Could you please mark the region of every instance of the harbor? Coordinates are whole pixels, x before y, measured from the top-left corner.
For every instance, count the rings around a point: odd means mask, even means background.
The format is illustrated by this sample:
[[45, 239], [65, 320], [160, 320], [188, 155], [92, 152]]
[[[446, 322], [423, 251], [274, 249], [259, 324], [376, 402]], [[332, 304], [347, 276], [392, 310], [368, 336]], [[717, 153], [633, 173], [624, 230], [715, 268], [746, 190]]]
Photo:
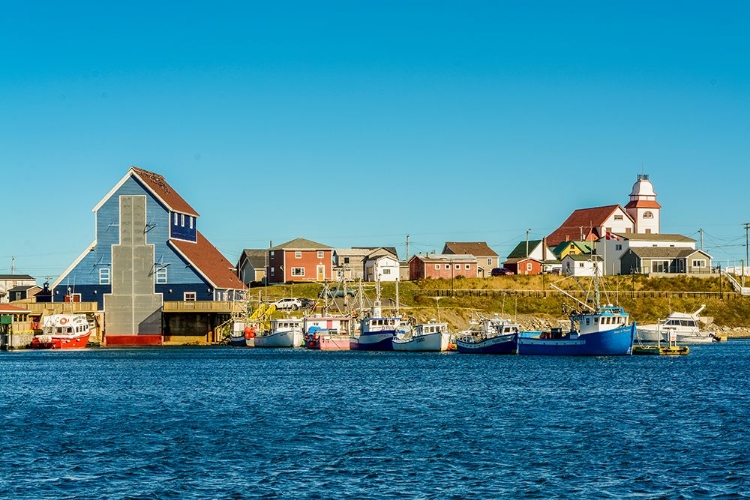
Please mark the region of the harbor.
[[750, 479], [746, 462], [749, 381], [743, 376], [750, 353], [750, 340], [730, 340], [715, 345], [694, 345], [689, 356], [565, 357], [477, 356], [454, 353], [423, 353], [234, 348], [228, 346], [119, 348], [61, 352], [22, 350], [0, 354], [0, 376], [3, 380], [0, 397], [9, 411], [0, 439], [7, 460], [0, 464], [0, 489], [7, 498], [71, 497], [80, 496], [100, 498], [190, 496], [225, 498], [263, 495], [287, 498], [355, 498], [432, 497], [507, 498], [523, 496], [566, 497], [668, 497], [713, 495], [742, 496]]

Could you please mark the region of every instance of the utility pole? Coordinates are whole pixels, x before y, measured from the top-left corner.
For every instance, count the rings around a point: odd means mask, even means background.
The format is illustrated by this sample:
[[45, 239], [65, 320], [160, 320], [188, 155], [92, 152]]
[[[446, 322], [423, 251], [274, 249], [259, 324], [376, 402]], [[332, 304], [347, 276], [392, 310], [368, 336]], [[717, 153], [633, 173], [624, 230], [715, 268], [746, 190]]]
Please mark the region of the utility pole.
[[700, 239], [700, 250], [702, 251], [704, 247], [703, 240], [703, 229], [701, 228], [699, 229]]
[[526, 258], [528, 258], [529, 254], [529, 233], [531, 230], [532, 229], [527, 229], [526, 234]]
[[[748, 229], [750, 229], [750, 223], [745, 223], [744, 225], [746, 236], [746, 240], [745, 244], [746, 250], [746, 257], [744, 262], [746, 263], [750, 262], [748, 258]], [[744, 266], [743, 268], [743, 273], [742, 277], [743, 287], [744, 285]]]
[[405, 261], [408, 262], [409, 260], [409, 234], [407, 234], [406, 237], [406, 254]]

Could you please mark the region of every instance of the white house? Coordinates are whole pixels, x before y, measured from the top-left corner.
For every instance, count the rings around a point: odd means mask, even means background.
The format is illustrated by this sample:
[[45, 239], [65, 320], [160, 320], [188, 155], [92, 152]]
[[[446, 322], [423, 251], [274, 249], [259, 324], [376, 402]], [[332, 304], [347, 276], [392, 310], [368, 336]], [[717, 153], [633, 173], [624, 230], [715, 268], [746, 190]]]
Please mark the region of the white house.
[[399, 278], [400, 263], [397, 258], [389, 254], [387, 255], [377, 255], [366, 258], [364, 262], [364, 281], [373, 282], [379, 280], [384, 282], [389, 281], [396, 282]]
[[603, 275], [603, 262], [599, 255], [591, 255], [569, 254], [561, 260], [561, 271], [562, 275], [580, 277], [584, 276], [589, 277], [594, 276], [596, 271], [600, 276]]
[[[670, 272], [674, 273], [699, 272], [710, 272], [711, 262], [710, 256], [695, 248], [696, 240], [679, 234], [610, 233], [607, 237], [600, 238], [595, 244], [596, 254], [603, 258], [605, 262], [605, 274], [611, 275], [636, 273], [645, 274], [653, 272]], [[705, 267], [705, 271], [700, 270]]]

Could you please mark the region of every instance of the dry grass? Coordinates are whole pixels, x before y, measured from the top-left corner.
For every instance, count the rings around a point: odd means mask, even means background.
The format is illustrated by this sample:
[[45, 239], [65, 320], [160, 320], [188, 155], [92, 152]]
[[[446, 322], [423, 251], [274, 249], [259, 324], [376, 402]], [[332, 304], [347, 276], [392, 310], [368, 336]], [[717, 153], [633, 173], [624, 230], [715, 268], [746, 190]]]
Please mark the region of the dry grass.
[[[552, 283], [565, 290], [576, 292], [583, 298], [583, 292], [575, 280], [556, 276], [504, 276], [485, 279], [423, 280], [416, 282], [406, 282], [398, 284], [398, 301], [401, 312], [422, 321], [437, 319], [448, 322], [453, 330], [467, 329], [471, 317], [477, 313], [510, 316], [523, 324], [540, 323], [555, 324], [566, 317], [562, 313], [563, 302], [569, 300], [551, 287]], [[717, 326], [750, 328], [750, 299], [734, 293], [727, 282], [720, 283], [718, 277], [697, 278], [682, 276], [662, 278], [649, 278], [645, 276], [616, 276], [603, 279], [604, 287], [608, 293], [602, 296], [602, 301], [621, 304], [638, 323], [650, 323], [666, 316], [672, 311], [693, 312], [706, 303], [706, 308], [702, 315], [711, 317]], [[311, 283], [307, 284], [281, 285], [253, 289], [250, 294], [257, 298], [259, 289], [270, 300], [292, 296], [315, 298], [323, 286]], [[384, 310], [395, 310], [396, 287], [395, 283], [382, 283], [381, 298]], [[363, 307], [369, 308], [376, 295], [375, 284], [369, 283], [363, 286]], [[350, 299], [350, 307], [359, 307], [359, 299]], [[633, 290], [650, 296], [633, 296]], [[698, 297], [691, 295], [697, 291], [706, 295]]]

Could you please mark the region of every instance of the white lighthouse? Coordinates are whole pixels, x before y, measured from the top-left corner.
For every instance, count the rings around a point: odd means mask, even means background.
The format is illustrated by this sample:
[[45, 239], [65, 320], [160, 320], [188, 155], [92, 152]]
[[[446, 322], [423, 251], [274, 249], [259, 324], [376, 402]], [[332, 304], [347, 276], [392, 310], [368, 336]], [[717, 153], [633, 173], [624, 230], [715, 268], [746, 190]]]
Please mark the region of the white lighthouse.
[[661, 207], [657, 201], [655, 192], [647, 174], [639, 174], [630, 194], [630, 201], [625, 207], [626, 211], [635, 222], [635, 233], [646, 234], [660, 234], [660, 211]]

